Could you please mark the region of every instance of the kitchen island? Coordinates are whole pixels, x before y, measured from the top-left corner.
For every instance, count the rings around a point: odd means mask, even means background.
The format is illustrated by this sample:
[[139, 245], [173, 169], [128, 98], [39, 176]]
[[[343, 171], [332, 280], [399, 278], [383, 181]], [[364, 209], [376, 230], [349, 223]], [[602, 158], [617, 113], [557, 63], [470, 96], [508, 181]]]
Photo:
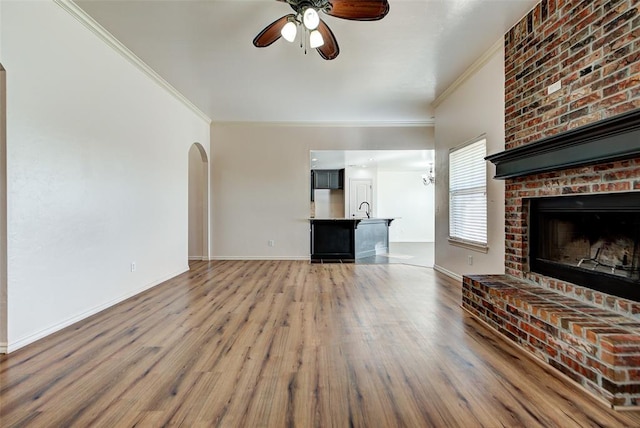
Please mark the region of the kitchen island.
[[339, 261], [352, 262], [360, 258], [373, 256], [380, 254], [388, 253], [389, 243], [389, 236], [388, 229], [394, 218], [310, 218], [311, 246], [311, 261]]

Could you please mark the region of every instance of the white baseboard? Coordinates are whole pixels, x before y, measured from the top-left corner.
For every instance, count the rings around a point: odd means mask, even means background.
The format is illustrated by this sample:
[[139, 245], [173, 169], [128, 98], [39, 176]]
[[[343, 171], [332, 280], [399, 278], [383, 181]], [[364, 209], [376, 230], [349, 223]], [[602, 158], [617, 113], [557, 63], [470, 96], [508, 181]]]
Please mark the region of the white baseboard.
[[460, 281], [464, 280], [463, 279], [462, 275], [460, 275], [440, 266], [434, 264], [433, 269], [453, 279]]
[[3, 342], [0, 342], [0, 354], [6, 354], [7, 352], [7, 343]]
[[106, 309], [132, 297], [158, 285], [189, 270], [187, 265], [177, 272], [168, 275], [160, 279], [154, 281], [142, 287], [103, 304], [97, 306], [87, 311], [69, 318], [52, 326], [30, 335], [6, 344], [5, 349], [5, 353], [13, 352], [36, 341], [78, 322]]
[[285, 261], [309, 261], [311, 256], [214, 256], [209, 258], [209, 260], [221, 260], [219, 261], [227, 260], [232, 261], [239, 260], [237, 261], [262, 260]]
[[207, 261], [210, 259], [204, 256], [191, 256], [187, 259], [190, 261]]

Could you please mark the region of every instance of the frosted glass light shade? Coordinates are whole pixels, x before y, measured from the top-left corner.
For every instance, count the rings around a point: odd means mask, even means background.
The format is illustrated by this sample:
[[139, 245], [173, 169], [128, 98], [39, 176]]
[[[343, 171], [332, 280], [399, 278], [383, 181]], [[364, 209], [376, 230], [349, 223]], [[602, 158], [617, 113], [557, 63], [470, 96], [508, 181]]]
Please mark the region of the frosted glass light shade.
[[311, 8], [307, 8], [304, 12], [303, 18], [303, 22], [306, 28], [310, 30], [314, 30], [318, 27], [320, 20], [318, 13], [315, 9]]
[[291, 21], [286, 23], [284, 27], [282, 28], [281, 33], [282, 37], [289, 42], [293, 42], [295, 39], [297, 32], [297, 26], [293, 21], [292, 23]]
[[315, 30], [310, 33], [310, 47], [312, 48], [316, 48], [320, 47], [324, 45], [324, 40], [322, 35], [319, 31]]

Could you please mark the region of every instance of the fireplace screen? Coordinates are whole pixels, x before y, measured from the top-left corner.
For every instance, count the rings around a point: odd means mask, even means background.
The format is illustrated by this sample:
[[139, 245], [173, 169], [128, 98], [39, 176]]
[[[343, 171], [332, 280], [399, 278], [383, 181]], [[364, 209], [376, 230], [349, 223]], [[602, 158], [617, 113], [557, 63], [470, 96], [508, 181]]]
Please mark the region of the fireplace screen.
[[640, 301], [640, 249], [638, 244], [640, 236], [640, 199], [637, 193], [594, 195], [558, 198], [544, 198], [532, 200], [530, 207], [530, 266], [532, 271], [537, 272], [611, 294]]

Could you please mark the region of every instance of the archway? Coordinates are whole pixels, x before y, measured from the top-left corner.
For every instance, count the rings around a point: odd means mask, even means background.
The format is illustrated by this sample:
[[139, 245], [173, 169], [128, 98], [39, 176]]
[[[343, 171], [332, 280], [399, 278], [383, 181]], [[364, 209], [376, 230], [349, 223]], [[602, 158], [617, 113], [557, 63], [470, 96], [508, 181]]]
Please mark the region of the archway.
[[6, 177], [7, 173], [6, 150], [6, 73], [1, 63], [0, 65], [0, 353], [6, 353], [8, 344], [8, 324], [7, 309], [8, 305], [7, 266], [7, 186]]
[[189, 154], [188, 205], [189, 203], [188, 224], [188, 254], [189, 260], [208, 260], [209, 256], [209, 211], [208, 160], [206, 152], [201, 144], [195, 143], [190, 146]]

